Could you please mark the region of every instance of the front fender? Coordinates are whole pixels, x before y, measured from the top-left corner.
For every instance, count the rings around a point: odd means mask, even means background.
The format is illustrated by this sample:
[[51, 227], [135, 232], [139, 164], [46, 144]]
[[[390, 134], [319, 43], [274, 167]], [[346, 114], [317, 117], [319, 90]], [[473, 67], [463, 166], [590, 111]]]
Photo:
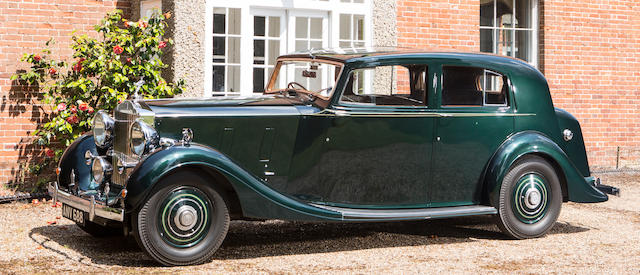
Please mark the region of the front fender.
[[155, 152], [139, 163], [131, 174], [127, 184], [128, 195], [126, 201], [127, 211], [133, 211], [141, 206], [152, 194], [153, 187], [165, 176], [182, 168], [197, 166], [214, 169], [225, 177], [233, 187], [238, 197], [243, 213], [246, 217], [267, 219], [274, 218], [297, 220], [341, 220], [341, 213], [314, 207], [284, 195], [265, 185], [263, 181], [242, 168], [225, 155], [218, 151], [198, 144], [192, 144], [188, 146], [175, 146]]
[[553, 141], [541, 133], [532, 131], [526, 131], [515, 134], [504, 142], [494, 155], [488, 167], [486, 181], [486, 188], [490, 201], [496, 201], [500, 188], [503, 179], [510, 168], [518, 159], [528, 154], [538, 154], [555, 161], [563, 174], [566, 184], [568, 195], [568, 200], [576, 202], [599, 202], [606, 201], [608, 197], [588, 182], [588, 178], [583, 177], [579, 171], [562, 149]]
[[98, 153], [92, 133], [88, 133], [83, 135], [75, 140], [64, 152], [59, 161], [58, 166], [61, 169], [57, 179], [59, 184], [64, 187], [68, 186], [70, 182], [71, 171], [73, 170], [75, 175], [75, 179], [77, 183], [78, 190], [84, 191], [97, 189], [100, 186], [92, 180], [91, 173], [91, 168], [90, 164], [86, 164], [85, 153], [88, 149], [93, 155], [98, 155]]

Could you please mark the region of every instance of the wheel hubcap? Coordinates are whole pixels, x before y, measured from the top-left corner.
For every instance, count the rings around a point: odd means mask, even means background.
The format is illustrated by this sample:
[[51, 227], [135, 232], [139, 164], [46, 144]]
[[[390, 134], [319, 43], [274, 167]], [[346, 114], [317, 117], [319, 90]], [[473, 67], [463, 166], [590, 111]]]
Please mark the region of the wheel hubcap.
[[549, 201], [548, 190], [548, 186], [544, 177], [536, 173], [529, 173], [522, 176], [518, 181], [515, 187], [513, 197], [513, 209], [516, 216], [520, 221], [531, 224], [536, 222], [543, 218], [546, 213]]
[[174, 190], [169, 193], [162, 202], [159, 209], [158, 229], [164, 241], [171, 245], [178, 247], [190, 247], [202, 240], [211, 225], [210, 218], [210, 214], [213, 210], [212, 203], [206, 195], [195, 187], [183, 187]]

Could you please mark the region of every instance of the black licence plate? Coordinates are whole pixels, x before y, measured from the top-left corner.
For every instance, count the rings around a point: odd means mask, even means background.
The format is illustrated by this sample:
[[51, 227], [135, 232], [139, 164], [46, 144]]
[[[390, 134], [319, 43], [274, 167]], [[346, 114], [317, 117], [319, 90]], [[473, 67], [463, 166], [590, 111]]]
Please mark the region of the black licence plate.
[[80, 225], [85, 225], [86, 215], [87, 217], [88, 213], [81, 210], [75, 208], [66, 204], [62, 204], [62, 216], [75, 222]]

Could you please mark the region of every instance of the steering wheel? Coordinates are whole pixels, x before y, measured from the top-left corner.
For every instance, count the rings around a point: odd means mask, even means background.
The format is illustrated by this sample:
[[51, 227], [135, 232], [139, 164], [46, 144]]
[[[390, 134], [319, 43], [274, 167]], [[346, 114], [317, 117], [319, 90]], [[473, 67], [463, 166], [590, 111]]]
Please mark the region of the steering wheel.
[[295, 86], [297, 86], [302, 89], [306, 91], [308, 90], [301, 84], [296, 82], [289, 82], [287, 85], [287, 89], [295, 89], [294, 85]]

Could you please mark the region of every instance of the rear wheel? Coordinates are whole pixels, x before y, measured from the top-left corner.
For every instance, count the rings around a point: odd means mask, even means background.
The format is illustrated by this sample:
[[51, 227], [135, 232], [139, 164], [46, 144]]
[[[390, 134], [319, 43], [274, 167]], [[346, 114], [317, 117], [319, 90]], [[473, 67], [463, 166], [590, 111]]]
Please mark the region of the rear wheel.
[[504, 233], [514, 238], [521, 239], [540, 237], [547, 233], [554, 225], [560, 213], [562, 202], [562, 193], [560, 183], [554, 168], [543, 158], [536, 156], [527, 156], [513, 165], [504, 178], [500, 190], [500, 194], [494, 204], [498, 209], [498, 219], [497, 224]]
[[208, 261], [219, 247], [226, 236], [230, 220], [227, 206], [221, 192], [193, 173], [179, 172], [168, 177], [159, 182], [155, 193], [147, 200], [134, 219], [134, 230], [136, 238], [141, 246], [152, 258], [165, 265], [187, 265], [200, 264]]

